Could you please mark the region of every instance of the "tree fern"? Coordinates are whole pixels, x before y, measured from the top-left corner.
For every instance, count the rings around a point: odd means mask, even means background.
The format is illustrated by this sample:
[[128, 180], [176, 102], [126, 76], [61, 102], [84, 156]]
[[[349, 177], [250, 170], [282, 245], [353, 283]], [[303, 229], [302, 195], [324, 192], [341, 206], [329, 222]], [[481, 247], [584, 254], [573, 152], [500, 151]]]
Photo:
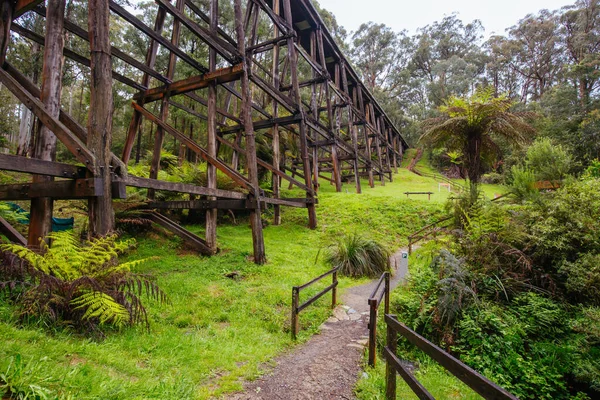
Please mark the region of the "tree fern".
[[[8, 244], [1, 245], [0, 249], [14, 256], [5, 257], [5, 262], [0, 267], [0, 289], [11, 291], [17, 286], [15, 282], [20, 282], [25, 291], [19, 299], [23, 316], [33, 316], [47, 319], [51, 322], [65, 323], [81, 327], [93, 327], [97, 325], [110, 325], [121, 327], [126, 324], [141, 323], [148, 325], [147, 313], [141, 299], [143, 295], [161, 302], [168, 302], [164, 292], [146, 276], [133, 273], [130, 271], [148, 259], [135, 260], [125, 263], [118, 263], [118, 256], [135, 246], [135, 240], [120, 240], [114, 235], [82, 242], [70, 231], [52, 233], [48, 236], [50, 247], [43, 242], [44, 253], [40, 255], [20, 245]], [[20, 269], [14, 266], [19, 263]]]

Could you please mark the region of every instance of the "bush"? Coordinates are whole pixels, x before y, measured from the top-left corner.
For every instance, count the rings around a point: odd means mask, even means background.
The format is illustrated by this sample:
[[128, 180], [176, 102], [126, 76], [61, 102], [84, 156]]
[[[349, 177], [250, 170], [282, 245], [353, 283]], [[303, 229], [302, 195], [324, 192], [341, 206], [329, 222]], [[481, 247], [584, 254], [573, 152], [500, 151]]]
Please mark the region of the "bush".
[[327, 260], [334, 268], [338, 268], [341, 275], [353, 277], [379, 277], [382, 273], [390, 270], [389, 252], [381, 245], [373, 240], [354, 234], [343, 238], [333, 245], [328, 248], [327, 255]]
[[535, 173], [527, 168], [515, 165], [511, 168], [509, 192], [519, 201], [534, 200], [539, 197], [539, 191], [536, 189], [535, 184], [537, 180]]
[[146, 310], [140, 298], [144, 293], [149, 297], [165, 302], [167, 297], [157, 286], [146, 277], [130, 272], [131, 268], [146, 260], [138, 260], [119, 264], [117, 256], [134, 246], [135, 240], [117, 241], [116, 234], [81, 244], [72, 231], [50, 233], [48, 238], [53, 244], [49, 247], [42, 241], [44, 248], [43, 256], [22, 246], [13, 244], [0, 245], [0, 249], [6, 252], [5, 260], [0, 266], [0, 287], [14, 293], [19, 290], [17, 298], [23, 317], [40, 318], [54, 324], [63, 324], [90, 331], [95, 331], [102, 326], [111, 326], [119, 328], [127, 324], [144, 323], [148, 326]]
[[481, 182], [487, 184], [503, 184], [504, 182], [504, 176], [501, 174], [494, 172], [490, 172], [492, 173], [484, 174], [481, 179]]
[[537, 139], [528, 149], [525, 161], [525, 166], [534, 173], [537, 180], [542, 181], [552, 181], [564, 179], [569, 173], [573, 166], [573, 160], [570, 154], [560, 145], [553, 143], [549, 138]]

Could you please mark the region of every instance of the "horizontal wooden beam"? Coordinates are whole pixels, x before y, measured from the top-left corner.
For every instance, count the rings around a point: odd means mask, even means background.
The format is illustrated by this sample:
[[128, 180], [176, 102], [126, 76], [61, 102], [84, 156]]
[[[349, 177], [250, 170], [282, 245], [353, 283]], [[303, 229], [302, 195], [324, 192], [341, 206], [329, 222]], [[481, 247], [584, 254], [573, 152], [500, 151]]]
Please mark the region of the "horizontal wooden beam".
[[147, 103], [159, 100], [166, 96], [170, 97], [208, 87], [210, 83], [225, 83], [230, 82], [239, 78], [243, 71], [243, 64], [237, 64], [237, 65], [220, 69], [197, 76], [192, 77], [138, 93], [133, 96], [135, 100]]
[[154, 209], [233, 209], [235, 210], [256, 208], [256, 204], [252, 205], [248, 200], [243, 200], [220, 199], [216, 200], [203, 200], [181, 201], [156, 201], [147, 203], [147, 208]]
[[26, 173], [59, 177], [66, 178], [85, 178], [86, 174], [86, 168], [84, 167], [56, 162], [40, 160], [38, 159], [12, 155], [0, 154], [0, 170], [5, 170]]
[[88, 178], [86, 179], [62, 180], [49, 182], [0, 185], [0, 200], [28, 200], [33, 198], [48, 197], [55, 199], [82, 199], [91, 197], [104, 196], [102, 182], [100, 178]]
[[[260, 120], [253, 122], [254, 131], [271, 128], [275, 125], [283, 126], [297, 123], [303, 119], [300, 115], [292, 115], [290, 116]], [[232, 127], [223, 128], [219, 130], [219, 134], [223, 135], [245, 130], [243, 125], [230, 126]]]
[[317, 204], [317, 199], [315, 199], [314, 203], [310, 199], [306, 198], [297, 198], [281, 199], [265, 197], [261, 197], [259, 201], [269, 204], [281, 205], [302, 208], [306, 208], [308, 204], [313, 204]]
[[153, 179], [137, 177], [132, 175], [129, 175], [126, 180], [123, 180], [126, 186], [159, 190], [209, 196], [233, 199], [246, 199], [247, 195], [243, 193], [219, 189], [213, 189], [190, 184], [162, 181]]

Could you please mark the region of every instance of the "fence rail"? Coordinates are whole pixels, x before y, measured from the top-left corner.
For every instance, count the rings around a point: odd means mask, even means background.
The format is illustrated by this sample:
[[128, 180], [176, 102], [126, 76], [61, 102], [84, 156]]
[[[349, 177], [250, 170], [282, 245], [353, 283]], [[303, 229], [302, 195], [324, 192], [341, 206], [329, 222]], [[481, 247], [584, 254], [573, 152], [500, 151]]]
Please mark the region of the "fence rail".
[[[292, 299], [291, 322], [291, 333], [294, 340], [296, 340], [299, 329], [299, 313], [307, 307], [329, 292], [330, 290], [332, 293], [332, 300], [331, 307], [334, 308], [337, 302], [337, 285], [338, 287], [337, 273], [339, 268], [334, 268], [304, 284], [299, 286], [294, 286], [292, 289]], [[332, 284], [330, 285], [301, 304], [299, 303], [300, 291], [323, 279], [332, 274]]]
[[398, 334], [429, 356], [440, 365], [459, 379], [484, 398], [491, 400], [517, 400], [517, 397], [508, 392], [465, 364], [415, 332], [402, 323], [398, 321], [395, 315], [385, 314], [385, 320], [387, 327], [387, 342], [383, 352], [386, 362], [386, 400], [396, 400], [396, 375], [399, 374], [420, 399], [435, 399], [432, 395], [428, 392], [402, 363], [396, 355]]
[[413, 245], [420, 241], [429, 237], [432, 235], [437, 237], [437, 233], [444, 230], [449, 224], [442, 226], [438, 226], [445, 222], [449, 221], [454, 217], [448, 216], [432, 223], [424, 227], [419, 230], [408, 236], [408, 251], [411, 255]]
[[[370, 367], [375, 366], [376, 360], [376, 349], [377, 321], [378, 309], [383, 299], [384, 301], [384, 310], [385, 314], [389, 314], [390, 300], [390, 272], [384, 272], [381, 276], [375, 288], [369, 297], [368, 302], [370, 311], [369, 318], [369, 326], [368, 361]], [[379, 295], [380, 296], [376, 296], [382, 287], [383, 284], [383, 289]]]

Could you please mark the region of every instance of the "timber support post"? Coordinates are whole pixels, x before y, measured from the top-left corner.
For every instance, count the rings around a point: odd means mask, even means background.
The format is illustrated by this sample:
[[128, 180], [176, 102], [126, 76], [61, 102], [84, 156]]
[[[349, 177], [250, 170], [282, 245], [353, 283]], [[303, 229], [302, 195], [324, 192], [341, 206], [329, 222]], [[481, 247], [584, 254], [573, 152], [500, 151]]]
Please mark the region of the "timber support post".
[[[251, 210], [250, 215], [254, 254], [254, 262], [258, 264], [264, 264], [266, 260], [260, 205], [260, 189], [258, 181], [258, 175], [255, 138], [251, 112], [252, 102], [249, 79], [250, 65], [249, 59], [245, 56], [243, 56], [243, 70], [241, 77], [241, 87], [242, 107], [240, 119], [242, 120], [246, 137], [246, 158], [249, 180], [252, 186], [252, 191], [249, 195], [249, 201], [256, 201], [257, 208]], [[234, 0], [234, 8], [236, 32], [238, 44], [238, 51], [243, 55], [245, 54], [245, 49], [246, 41], [242, 16], [241, 0]]]
[[111, 195], [112, 187], [111, 155], [113, 106], [112, 81], [111, 72], [112, 68], [109, 32], [110, 13], [108, 3], [101, 0], [89, 0], [88, 26], [89, 30], [90, 54], [91, 63], [90, 110], [88, 118], [88, 128], [87, 145], [97, 159], [96, 174], [101, 180], [104, 195], [90, 198], [89, 203], [89, 218], [90, 236], [104, 236], [114, 231], [114, 214]]
[[[44, 46], [42, 76], [41, 100], [47, 111], [53, 117], [58, 119], [60, 112], [60, 102], [62, 87], [62, 80], [64, 37], [63, 31], [64, 25], [65, 0], [48, 0], [48, 4], [46, 20], [46, 45]], [[28, 239], [28, 246], [38, 247], [41, 239], [45, 238], [51, 230], [51, 221], [53, 209], [53, 199], [49, 197], [42, 197], [31, 200], [30, 221]], [[37, 133], [33, 150], [33, 158], [49, 161], [56, 161], [56, 147], [57, 139], [54, 133], [45, 125], [41, 125]], [[33, 183], [45, 183], [53, 181], [52, 177], [34, 174]]]

